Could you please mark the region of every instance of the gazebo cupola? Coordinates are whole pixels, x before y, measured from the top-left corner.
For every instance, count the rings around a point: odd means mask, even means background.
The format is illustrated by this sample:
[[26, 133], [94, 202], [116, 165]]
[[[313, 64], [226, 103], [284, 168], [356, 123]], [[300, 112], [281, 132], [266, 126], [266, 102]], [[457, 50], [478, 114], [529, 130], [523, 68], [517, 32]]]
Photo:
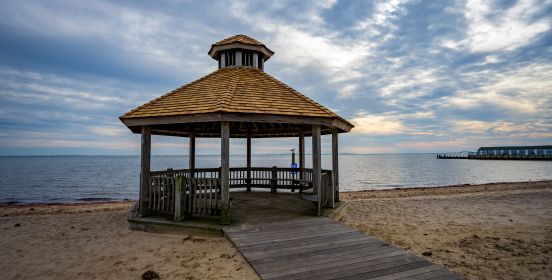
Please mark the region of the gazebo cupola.
[[218, 61], [218, 68], [220, 69], [230, 67], [251, 67], [263, 70], [265, 62], [275, 53], [262, 43], [248, 36], [240, 34], [227, 38], [216, 43], [212, 44], [211, 48], [208, 53], [212, 58]]

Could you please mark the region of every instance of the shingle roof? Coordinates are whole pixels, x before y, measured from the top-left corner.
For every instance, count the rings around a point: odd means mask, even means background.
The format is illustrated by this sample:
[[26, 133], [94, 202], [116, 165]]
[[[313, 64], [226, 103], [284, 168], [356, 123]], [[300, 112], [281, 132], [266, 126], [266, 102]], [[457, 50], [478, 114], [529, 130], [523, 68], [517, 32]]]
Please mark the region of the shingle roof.
[[223, 39], [213, 44], [213, 46], [229, 44], [238, 42], [251, 45], [265, 46], [264, 44], [246, 35], [240, 34]]
[[233, 67], [220, 69], [136, 108], [123, 115], [121, 119], [148, 117], [171, 116], [218, 112], [267, 114], [282, 115], [337, 118], [346, 121], [331, 111], [259, 69], [246, 67]]

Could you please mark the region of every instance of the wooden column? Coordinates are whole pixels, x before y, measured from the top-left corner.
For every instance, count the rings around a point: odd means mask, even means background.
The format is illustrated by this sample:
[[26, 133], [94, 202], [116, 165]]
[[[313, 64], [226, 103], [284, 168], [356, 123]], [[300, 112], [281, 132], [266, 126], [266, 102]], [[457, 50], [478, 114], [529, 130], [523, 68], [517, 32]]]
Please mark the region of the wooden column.
[[195, 155], [196, 141], [195, 137], [196, 133], [195, 134], [195, 129], [193, 129], [191, 135], [190, 133], [189, 142], [189, 161], [190, 177], [193, 178], [195, 177], [195, 167], [196, 169], [195, 160]]
[[312, 158], [313, 162], [312, 166], [313, 170], [313, 186], [314, 190], [318, 196], [317, 211], [319, 216], [321, 213], [321, 197], [322, 193], [321, 188], [322, 179], [321, 168], [321, 130], [320, 125], [312, 125]]
[[186, 193], [184, 181], [185, 180], [183, 176], [176, 176], [175, 179], [175, 189], [174, 204], [175, 202], [174, 209], [175, 211], [173, 220], [179, 222], [177, 221], [181, 221], [185, 218], [186, 214], [186, 209], [184, 201], [186, 196]]
[[141, 139], [141, 164], [140, 183], [139, 206], [139, 213], [143, 216], [149, 215], [149, 210], [148, 203], [149, 205], [150, 186], [150, 169], [151, 147], [151, 126], [142, 126]]
[[222, 196], [221, 194], [222, 204], [220, 222], [222, 224], [230, 224], [229, 209], [229, 145], [229, 121], [222, 121], [221, 124], [221, 169], [220, 173], [221, 187]]
[[[300, 169], [304, 169], [305, 167], [305, 144], [304, 135], [302, 132], [299, 137], [299, 167]], [[300, 174], [300, 179], [304, 179], [304, 172], [301, 171]]]
[[334, 193], [335, 191], [334, 200], [335, 202], [339, 202], [339, 186], [338, 155], [338, 131], [337, 129], [333, 129], [332, 134], [332, 174]]
[[246, 179], [247, 187], [247, 192], [251, 192], [251, 147], [251, 138], [250, 129], [248, 125], [247, 138], [247, 152], [246, 150], [247, 158], [247, 181]]

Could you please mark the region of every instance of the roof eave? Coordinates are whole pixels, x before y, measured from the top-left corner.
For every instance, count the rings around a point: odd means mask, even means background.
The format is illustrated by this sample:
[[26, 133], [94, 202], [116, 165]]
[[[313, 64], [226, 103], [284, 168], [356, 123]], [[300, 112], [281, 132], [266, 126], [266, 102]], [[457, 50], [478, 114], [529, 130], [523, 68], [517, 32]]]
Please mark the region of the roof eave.
[[152, 125], [160, 125], [169, 124], [188, 123], [211, 122], [227, 121], [236, 122], [251, 122], [274, 123], [307, 124], [317, 124], [326, 126], [336, 128], [341, 132], [348, 132], [355, 126], [340, 117], [330, 116], [326, 117], [318, 116], [275, 115], [271, 114], [245, 113], [216, 112], [214, 113], [207, 113], [183, 115], [156, 116], [142, 117], [135, 117], [121, 116], [119, 119], [132, 131], [132, 127]]

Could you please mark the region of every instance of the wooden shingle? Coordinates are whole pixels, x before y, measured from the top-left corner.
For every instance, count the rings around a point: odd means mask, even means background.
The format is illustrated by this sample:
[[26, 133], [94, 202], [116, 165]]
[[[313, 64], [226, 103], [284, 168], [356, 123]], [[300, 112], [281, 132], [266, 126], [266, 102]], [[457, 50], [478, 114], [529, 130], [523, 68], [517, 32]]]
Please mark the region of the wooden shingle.
[[244, 113], [315, 117], [341, 118], [333, 112], [307, 97], [273, 77], [258, 69], [249, 67], [231, 67], [217, 70], [199, 79], [151, 101], [132, 110], [123, 115], [120, 119], [185, 115], [205, 113]]

